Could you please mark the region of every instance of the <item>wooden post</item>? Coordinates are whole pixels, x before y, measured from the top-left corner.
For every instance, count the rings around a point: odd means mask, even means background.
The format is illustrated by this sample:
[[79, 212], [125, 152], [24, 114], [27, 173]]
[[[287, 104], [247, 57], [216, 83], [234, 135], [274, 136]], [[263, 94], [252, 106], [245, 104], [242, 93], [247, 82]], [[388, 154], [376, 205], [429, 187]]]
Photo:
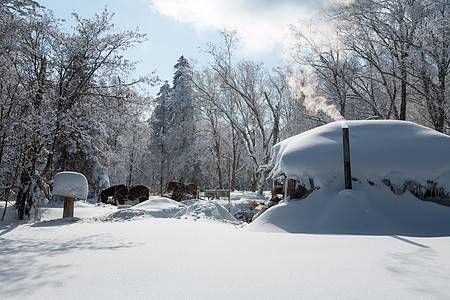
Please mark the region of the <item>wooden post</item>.
[[286, 177], [284, 181], [284, 187], [283, 185], [284, 191], [284, 199], [285, 201], [289, 201], [291, 199], [288, 199], [288, 189], [289, 179]]
[[351, 174], [350, 156], [349, 135], [349, 129], [348, 127], [344, 127], [342, 128], [343, 138], [343, 143], [344, 161], [344, 165], [345, 185], [345, 189], [352, 189]]
[[230, 214], [231, 204], [231, 159], [229, 155], [228, 158], [228, 171], [229, 175], [228, 198], [228, 205], [229, 203], [228, 211]]
[[73, 217], [74, 213], [74, 198], [68, 197], [64, 197], [64, 203], [63, 218], [69, 217]]

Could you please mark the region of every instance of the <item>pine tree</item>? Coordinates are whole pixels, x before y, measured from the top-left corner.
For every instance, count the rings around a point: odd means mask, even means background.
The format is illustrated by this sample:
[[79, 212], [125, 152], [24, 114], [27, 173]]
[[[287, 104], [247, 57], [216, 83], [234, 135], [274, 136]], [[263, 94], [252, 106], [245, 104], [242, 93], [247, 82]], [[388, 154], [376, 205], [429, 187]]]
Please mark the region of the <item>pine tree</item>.
[[174, 179], [185, 181], [199, 182], [200, 170], [199, 161], [200, 157], [199, 152], [196, 146], [196, 130], [195, 121], [197, 118], [197, 111], [192, 84], [192, 71], [189, 63], [182, 55], [174, 67], [175, 68], [171, 101], [168, 107], [169, 114], [168, 141], [169, 145], [168, 154], [171, 160], [174, 165], [173, 172]]
[[167, 151], [168, 147], [167, 142], [167, 121], [169, 118], [168, 106], [171, 100], [172, 89], [171, 88], [167, 81], [166, 81], [164, 85], [161, 87], [156, 99], [156, 106], [150, 118], [150, 124], [152, 131], [150, 150], [152, 155], [150, 159], [151, 161], [150, 165], [153, 166], [153, 175], [154, 181], [158, 183], [156, 188], [162, 193], [164, 190], [164, 186], [168, 180], [168, 168]]

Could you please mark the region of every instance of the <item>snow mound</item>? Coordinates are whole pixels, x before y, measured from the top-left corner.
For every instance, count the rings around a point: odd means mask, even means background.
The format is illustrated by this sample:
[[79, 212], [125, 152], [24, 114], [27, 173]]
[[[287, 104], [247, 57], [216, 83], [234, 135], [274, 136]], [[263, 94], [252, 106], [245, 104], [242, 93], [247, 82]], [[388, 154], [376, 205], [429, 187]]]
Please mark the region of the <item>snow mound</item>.
[[118, 222], [130, 220], [140, 219], [148, 217], [153, 217], [152, 212], [141, 209], [129, 208], [125, 208], [127, 209], [120, 209], [117, 211], [103, 218], [104, 221], [116, 221]]
[[436, 203], [423, 201], [418, 199], [408, 192], [402, 195], [395, 195], [382, 183], [372, 186], [366, 183], [354, 183], [354, 190], [344, 190], [338, 191], [327, 189], [316, 190], [305, 199], [279, 204], [270, 208], [245, 228], [254, 231], [275, 232], [280, 231], [294, 233], [321, 234], [350, 234], [373, 235], [398, 235], [424, 237], [450, 236], [450, 208]]
[[231, 221], [238, 221], [229, 213], [228, 213], [227, 209], [220, 205], [211, 201], [199, 200], [189, 200], [187, 201], [183, 201], [187, 206], [175, 215], [176, 218], [193, 218], [194, 220], [203, 219], [209, 219]]
[[143, 202], [133, 207], [136, 209], [141, 209], [146, 211], [150, 215], [156, 218], [171, 218], [173, 217], [186, 206], [184, 204], [165, 197], [154, 196]]
[[175, 208], [182, 207], [185, 205], [181, 203], [171, 199], [164, 197], [154, 196], [150, 196], [149, 199], [141, 203], [134, 206], [134, 207], [151, 211], [158, 211], [162, 210]]
[[130, 208], [121, 209], [109, 215], [104, 219], [107, 221], [112, 221], [110, 220], [119, 221], [130, 220], [148, 217], [161, 218], [172, 218], [181, 210], [186, 206], [181, 203], [175, 201], [164, 197], [156, 197], [152, 196], [147, 200]]
[[106, 221], [122, 221], [138, 219], [150, 217], [159, 218], [175, 218], [179, 219], [184, 218], [186, 219], [191, 218], [195, 220], [201, 219], [205, 219], [227, 221], [237, 221], [224, 207], [217, 203], [211, 201], [197, 200], [190, 200], [179, 202], [163, 197], [150, 197], [150, 199], [132, 207], [131, 208], [121, 209], [106, 216], [103, 220]]

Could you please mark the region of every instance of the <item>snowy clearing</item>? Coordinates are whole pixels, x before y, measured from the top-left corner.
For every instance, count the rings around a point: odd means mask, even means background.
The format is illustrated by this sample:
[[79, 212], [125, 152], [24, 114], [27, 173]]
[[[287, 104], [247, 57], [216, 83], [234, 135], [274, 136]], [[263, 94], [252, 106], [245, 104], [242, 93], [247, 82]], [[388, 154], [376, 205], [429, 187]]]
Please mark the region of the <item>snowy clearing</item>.
[[[44, 208], [42, 221], [16, 222], [13, 208], [8, 208], [7, 220], [1, 223], [0, 290], [3, 299], [206, 299], [321, 299], [328, 298], [339, 299], [422, 298], [445, 299], [449, 296], [450, 262], [450, 236], [430, 237], [401, 236], [393, 234], [367, 235], [329, 234], [291, 234], [274, 225], [270, 228], [268, 222], [288, 222], [287, 231], [294, 229], [293, 225], [305, 215], [300, 213], [306, 200], [285, 204], [292, 207], [291, 213], [299, 216], [287, 221], [287, 216], [276, 212], [284, 207], [273, 207], [250, 225], [228, 220], [223, 210], [228, 200], [177, 202], [162, 197], [152, 197], [147, 201], [128, 209], [118, 209], [112, 205], [97, 204], [94, 199], [75, 201], [75, 218], [61, 219], [62, 202], [52, 202]], [[268, 200], [268, 196], [262, 198], [250, 193], [233, 193], [232, 198], [236, 209], [244, 202], [253, 199], [259, 202]], [[346, 215], [351, 217], [352, 210]]]
[[[450, 165], [448, 155], [450, 138], [410, 123], [349, 122], [350, 138], [355, 169], [352, 191], [343, 189], [340, 137], [335, 131], [342, 125], [333, 123], [292, 138], [275, 146], [273, 173], [278, 176], [282, 171], [290, 177], [311, 176], [321, 186], [303, 199], [284, 202], [270, 208], [249, 224], [235, 220], [233, 215], [252, 204], [268, 204], [270, 192], [260, 196], [247, 192], [231, 193], [232, 206], [228, 206], [228, 199], [175, 201], [157, 196], [135, 206], [121, 208], [97, 202], [93, 199], [75, 201], [74, 218], [62, 218], [62, 201], [53, 201], [43, 208], [41, 221], [18, 221], [13, 207], [8, 207], [5, 221], [0, 223], [0, 294], [3, 299], [298, 299], [448, 299], [450, 294], [450, 207], [419, 199], [408, 190], [397, 191], [383, 181], [387, 177], [394, 183], [393, 173], [400, 180], [417, 180], [420, 184], [432, 180], [443, 189], [449, 186]], [[374, 129], [379, 125], [388, 127], [390, 134], [388, 139]], [[305, 137], [307, 141], [297, 142]], [[363, 157], [368, 154], [372, 160]], [[370, 143], [366, 134], [370, 133]]]

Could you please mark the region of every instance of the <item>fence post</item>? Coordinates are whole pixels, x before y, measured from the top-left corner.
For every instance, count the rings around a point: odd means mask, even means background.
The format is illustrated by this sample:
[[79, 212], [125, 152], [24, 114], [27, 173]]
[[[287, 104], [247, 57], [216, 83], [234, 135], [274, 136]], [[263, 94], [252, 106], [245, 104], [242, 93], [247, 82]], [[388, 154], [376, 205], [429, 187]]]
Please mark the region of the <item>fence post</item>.
[[352, 189], [351, 174], [350, 154], [349, 137], [349, 130], [348, 126], [343, 126], [342, 130], [343, 136], [343, 145], [344, 161], [344, 165], [345, 185], [345, 189]]

